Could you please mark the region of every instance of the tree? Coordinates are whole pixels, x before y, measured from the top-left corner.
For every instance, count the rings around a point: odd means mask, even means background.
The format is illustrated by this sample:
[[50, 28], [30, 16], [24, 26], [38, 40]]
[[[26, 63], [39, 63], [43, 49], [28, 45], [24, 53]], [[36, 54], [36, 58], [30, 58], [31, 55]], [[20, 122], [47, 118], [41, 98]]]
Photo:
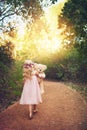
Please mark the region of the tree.
[[87, 14], [86, 16], [87, 12], [87, 8], [86, 10], [87, 4], [87, 0], [84, 0], [84, 3], [83, 0], [75, 1], [77, 0], [68, 0], [68, 2], [66, 2], [64, 7], [62, 11], [62, 13], [60, 17], [62, 19], [65, 21], [66, 21], [66, 25], [68, 28], [68, 25], [72, 25], [71, 32], [72, 34], [74, 29], [75, 38], [74, 36], [73, 39], [75, 39], [75, 44], [76, 42], [75, 47], [76, 47], [80, 50], [79, 51], [83, 52], [81, 53], [87, 56], [87, 51], [86, 53], [87, 47], [87, 43], [86, 45], [87, 41], [87, 38], [86, 40], [87, 36]]
[[[17, 16], [22, 16], [20, 17], [24, 19], [27, 20], [27, 22], [33, 21], [34, 20], [41, 16], [43, 12], [41, 7], [40, 2], [39, 0], [3, 0], [3, 1], [1, 0], [0, 3], [0, 22], [2, 27], [4, 20], [6, 21], [6, 18], [13, 18]], [[11, 17], [12, 16], [14, 17]]]
[[42, 11], [42, 9], [41, 4], [43, 6], [44, 5], [45, 6], [53, 4], [58, 1], [56, 0], [46, 0], [48, 1], [44, 0], [0, 0], [0, 18], [1, 16], [0, 21], [4, 19], [4, 18], [15, 14], [19, 14], [23, 15], [24, 14], [29, 15], [33, 15], [35, 17], [40, 15]]
[[[66, 25], [66, 29], [65, 31], [69, 30], [69, 25], [70, 27], [70, 36], [73, 33], [74, 34], [72, 38], [71, 39], [71, 36], [69, 40], [72, 41], [73, 39], [74, 43], [74, 46], [77, 50], [79, 55], [78, 64], [78, 73], [77, 75], [80, 80], [87, 81], [86, 74], [87, 76], [87, 66], [86, 68], [87, 60], [87, 0], [84, 0], [84, 3], [83, 0], [75, 1], [77, 0], [68, 0], [68, 2], [66, 2], [61, 14], [60, 17], [61, 25], [60, 23], [61, 27], [63, 24]], [[69, 37], [66, 37], [66, 41], [68, 38]], [[72, 42], [71, 43], [72, 45]]]

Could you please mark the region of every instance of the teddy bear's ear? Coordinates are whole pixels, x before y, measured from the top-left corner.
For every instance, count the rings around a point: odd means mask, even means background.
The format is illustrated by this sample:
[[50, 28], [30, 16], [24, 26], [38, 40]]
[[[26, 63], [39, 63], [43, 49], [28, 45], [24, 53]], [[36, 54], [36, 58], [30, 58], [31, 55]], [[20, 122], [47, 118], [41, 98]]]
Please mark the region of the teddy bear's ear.
[[47, 66], [46, 65], [43, 66], [44, 68], [45, 71], [47, 68]]

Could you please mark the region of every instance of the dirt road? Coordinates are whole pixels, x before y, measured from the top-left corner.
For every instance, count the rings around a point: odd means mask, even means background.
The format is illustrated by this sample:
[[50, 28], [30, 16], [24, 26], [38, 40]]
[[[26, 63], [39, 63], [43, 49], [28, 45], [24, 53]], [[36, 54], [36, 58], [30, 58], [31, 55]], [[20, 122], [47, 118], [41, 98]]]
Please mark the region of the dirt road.
[[87, 104], [79, 93], [67, 86], [66, 87], [63, 83], [48, 81], [46, 81], [44, 82], [45, 86], [45, 92], [43, 95], [43, 103], [38, 105], [38, 113], [34, 115], [32, 120], [29, 120], [28, 115], [28, 106], [24, 106], [20, 105], [19, 104], [18, 102], [11, 106], [0, 114], [0, 130], [87, 130]]

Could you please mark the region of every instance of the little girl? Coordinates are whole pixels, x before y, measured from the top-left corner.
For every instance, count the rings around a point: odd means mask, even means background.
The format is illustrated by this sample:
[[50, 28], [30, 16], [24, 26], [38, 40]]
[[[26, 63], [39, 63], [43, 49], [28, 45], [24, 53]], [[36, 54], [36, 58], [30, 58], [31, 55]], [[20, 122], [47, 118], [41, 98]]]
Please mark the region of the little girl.
[[33, 74], [34, 64], [32, 61], [28, 60], [26, 61], [25, 62], [23, 68], [23, 75], [24, 79], [23, 77], [24, 85], [23, 90], [21, 95], [20, 104], [28, 104], [29, 106], [29, 119], [32, 119], [33, 115], [33, 111], [34, 113], [37, 112], [37, 104], [41, 103], [42, 101], [40, 90], [40, 87], [36, 76]]

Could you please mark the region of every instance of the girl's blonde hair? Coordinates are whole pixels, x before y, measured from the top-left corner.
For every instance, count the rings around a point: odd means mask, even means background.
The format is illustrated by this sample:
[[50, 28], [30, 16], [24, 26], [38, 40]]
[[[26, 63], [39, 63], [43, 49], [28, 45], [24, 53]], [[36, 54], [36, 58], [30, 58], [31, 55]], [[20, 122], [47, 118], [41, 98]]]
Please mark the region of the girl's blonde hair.
[[34, 63], [24, 63], [23, 68], [23, 81], [25, 82], [26, 79], [30, 79], [31, 81], [32, 77], [32, 73], [34, 65]]
[[23, 80], [25, 81], [27, 79], [32, 79], [32, 71], [31, 70], [27, 68], [23, 68]]

